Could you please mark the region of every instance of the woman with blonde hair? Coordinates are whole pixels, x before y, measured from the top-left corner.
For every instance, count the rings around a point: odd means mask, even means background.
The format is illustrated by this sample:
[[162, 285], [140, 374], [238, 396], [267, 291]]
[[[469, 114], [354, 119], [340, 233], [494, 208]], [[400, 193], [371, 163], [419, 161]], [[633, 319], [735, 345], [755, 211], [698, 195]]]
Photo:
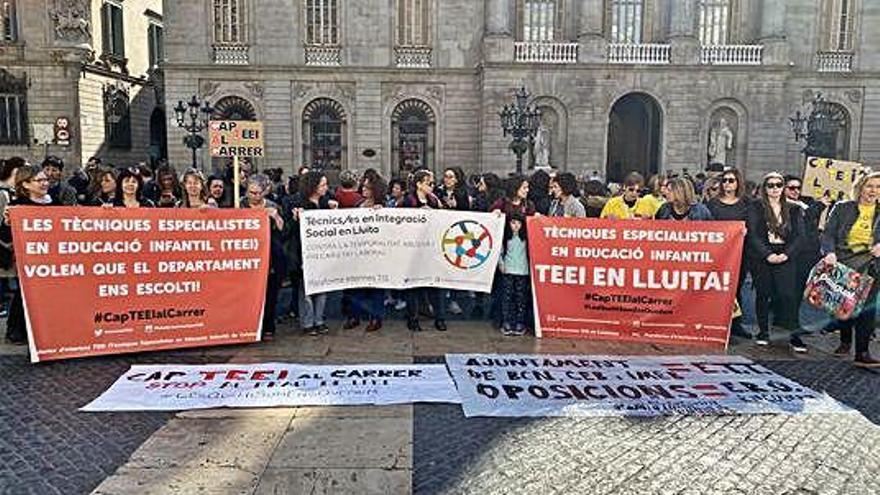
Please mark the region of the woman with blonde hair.
[[184, 191], [183, 200], [180, 202], [179, 207], [186, 208], [217, 208], [218, 206], [215, 200], [209, 196], [209, 192], [206, 183], [205, 179], [201, 172], [195, 169], [189, 169], [183, 175], [181, 179]]
[[[800, 296], [797, 292], [797, 265], [796, 260], [802, 246], [804, 237], [804, 225], [802, 209], [788, 201], [783, 194], [785, 184], [784, 177], [775, 171], [765, 175], [760, 187], [760, 198], [749, 214], [747, 241], [754, 260], [752, 273], [756, 290], [756, 310], [759, 333], [756, 338], [756, 345], [769, 346], [770, 336], [770, 309], [776, 307], [775, 322], [793, 332], [797, 330], [797, 301]], [[796, 350], [805, 348], [797, 334], [793, 333], [790, 337], [790, 343]]]
[[668, 201], [660, 207], [655, 216], [655, 219], [662, 220], [712, 220], [712, 216], [707, 207], [702, 203], [697, 200], [693, 185], [689, 179], [683, 178], [675, 178], [668, 181], [665, 192]]
[[880, 368], [880, 363], [869, 355], [869, 345], [874, 328], [876, 312], [876, 302], [880, 277], [880, 225], [880, 216], [877, 212], [880, 199], [880, 172], [872, 172], [858, 180], [854, 187], [854, 200], [837, 203], [832, 210], [820, 239], [825, 263], [840, 262], [859, 271], [866, 270], [875, 279], [866, 302], [860, 313], [845, 321], [838, 322], [841, 342], [835, 354], [839, 356], [849, 356], [855, 330], [855, 365], [868, 368]]

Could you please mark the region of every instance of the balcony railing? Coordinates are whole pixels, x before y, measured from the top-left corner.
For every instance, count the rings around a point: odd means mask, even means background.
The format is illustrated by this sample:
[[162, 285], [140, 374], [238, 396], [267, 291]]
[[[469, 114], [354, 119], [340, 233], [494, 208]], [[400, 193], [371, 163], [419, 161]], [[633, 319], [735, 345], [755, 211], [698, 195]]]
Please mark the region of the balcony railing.
[[242, 44], [213, 44], [214, 57], [214, 61], [216, 64], [227, 65], [245, 65], [249, 64], [249, 46]]
[[395, 50], [396, 66], [400, 68], [430, 68], [432, 61], [432, 49], [429, 47], [411, 47], [397, 46]]
[[323, 45], [307, 45], [305, 48], [305, 61], [306, 65], [315, 66], [341, 66], [341, 47], [333, 45], [331, 46]]
[[853, 52], [818, 52], [816, 61], [818, 72], [841, 73], [845, 73], [852, 72], [854, 56]]
[[631, 44], [613, 43], [608, 45], [608, 63], [615, 64], [643, 64], [650, 65], [669, 64], [671, 57], [671, 49], [670, 45], [664, 44]]
[[572, 64], [577, 63], [578, 53], [578, 43], [530, 42], [514, 42], [514, 58], [515, 62], [532, 63], [559, 64]]
[[701, 63], [707, 65], [762, 65], [763, 59], [763, 51], [764, 47], [761, 45], [711, 45], [711, 46], [701, 46]]

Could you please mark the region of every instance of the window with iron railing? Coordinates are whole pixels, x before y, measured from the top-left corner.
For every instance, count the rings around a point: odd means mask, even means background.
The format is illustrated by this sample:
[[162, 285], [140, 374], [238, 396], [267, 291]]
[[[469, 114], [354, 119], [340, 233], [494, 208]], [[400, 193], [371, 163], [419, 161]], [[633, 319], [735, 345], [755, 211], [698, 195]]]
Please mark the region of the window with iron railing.
[[610, 3], [610, 39], [611, 43], [629, 44], [639, 44], [643, 42], [644, 10], [644, 0], [612, 0]]
[[246, 0], [214, 0], [213, 7], [214, 44], [231, 45], [244, 44], [247, 42], [246, 17]]

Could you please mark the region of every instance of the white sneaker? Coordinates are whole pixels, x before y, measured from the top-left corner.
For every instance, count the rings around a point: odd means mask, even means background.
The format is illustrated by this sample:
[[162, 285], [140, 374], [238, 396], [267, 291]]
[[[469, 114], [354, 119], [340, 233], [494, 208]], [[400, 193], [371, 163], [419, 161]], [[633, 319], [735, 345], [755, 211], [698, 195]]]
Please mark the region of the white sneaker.
[[448, 308], [449, 312], [454, 315], [460, 315], [464, 312], [463, 311], [459, 304], [456, 301], [452, 300], [449, 303]]
[[404, 300], [398, 300], [395, 305], [394, 308], [395, 310], [400, 311], [406, 309], [407, 305], [406, 301]]

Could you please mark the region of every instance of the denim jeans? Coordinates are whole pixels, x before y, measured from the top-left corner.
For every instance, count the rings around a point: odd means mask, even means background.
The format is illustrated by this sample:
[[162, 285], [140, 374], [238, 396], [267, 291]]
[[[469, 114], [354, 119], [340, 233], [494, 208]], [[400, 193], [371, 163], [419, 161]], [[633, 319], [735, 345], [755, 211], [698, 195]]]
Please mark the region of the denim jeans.
[[324, 324], [325, 322], [324, 312], [327, 299], [327, 293], [316, 294], [311, 296], [305, 296], [304, 282], [300, 282], [299, 291], [299, 299], [300, 321], [302, 328], [306, 329]]

